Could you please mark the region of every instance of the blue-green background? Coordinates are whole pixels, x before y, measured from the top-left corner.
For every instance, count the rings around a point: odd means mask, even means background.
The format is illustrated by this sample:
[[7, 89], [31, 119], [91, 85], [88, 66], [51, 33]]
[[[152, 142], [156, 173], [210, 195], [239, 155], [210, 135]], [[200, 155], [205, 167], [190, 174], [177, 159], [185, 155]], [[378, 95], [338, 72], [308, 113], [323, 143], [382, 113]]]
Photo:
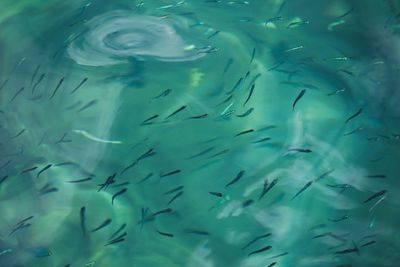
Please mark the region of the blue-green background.
[[[400, 54], [399, 19], [400, 5], [398, 1], [293, 0], [205, 1], [76, 1], [0, 0], [0, 178], [8, 176], [0, 185], [0, 266], [21, 266], [38, 267], [69, 266], [207, 267], [236, 266], [240, 267], [267, 266], [276, 261], [276, 266], [398, 266], [400, 260], [399, 207], [400, 111], [399, 72]], [[68, 49], [76, 36], [88, 34], [92, 19], [117, 10], [139, 17], [145, 15], [180, 23], [177, 33], [188, 44], [217, 49], [195, 60], [170, 62], [148, 57], [128, 57], [118, 64], [102, 66], [81, 65], [72, 59]], [[166, 208], [171, 196], [163, 193], [180, 185], [184, 186], [184, 194], [169, 205], [174, 211], [140, 227], [141, 209], [146, 206], [150, 213]], [[98, 193], [98, 185], [114, 172], [118, 183], [129, 182], [126, 192], [111, 205], [111, 196], [124, 187], [111, 187]], [[91, 231], [109, 217], [113, 223], [97, 232], [82, 236], [79, 213], [82, 206], [86, 206], [86, 228]], [[128, 233], [125, 241], [111, 246], [104, 246], [109, 238], [124, 222]], [[156, 155], [143, 160], [121, 175], [122, 170], [150, 148], [154, 148]], [[315, 182], [295, 200], [290, 199], [308, 182], [330, 170], [334, 171], [321, 181]], [[32, 215], [31, 226], [10, 235], [14, 224]], [[250, 75], [229, 101], [222, 104], [240, 77], [244, 77], [249, 70]], [[257, 200], [266, 181], [279, 180], [261, 201]], [[378, 198], [364, 204], [364, 200], [382, 190], [387, 190], [386, 197], [373, 208]], [[353, 247], [353, 241], [360, 249], [359, 254], [333, 255], [337, 251]], [[269, 232], [273, 235], [255, 243], [245, 250], [241, 249], [249, 240]], [[102, 140], [121, 141], [117, 144], [98, 142], [73, 131], [85, 131]], [[34, 72], [39, 67], [33, 85], [44, 72], [44, 78], [33, 96], [31, 91]], [[345, 237], [345, 242], [329, 237], [312, 238], [327, 231]], [[58, 192], [40, 195], [39, 190], [49, 182]], [[252, 97], [243, 108], [251, 86], [250, 81], [259, 74]], [[229, 187], [224, 186], [242, 170], [246, 171], [241, 180]], [[248, 257], [248, 253], [270, 244], [271, 250]], [[312, 153], [286, 153], [291, 148], [310, 148]], [[208, 236], [185, 233], [185, 229], [196, 229], [209, 232]], [[292, 103], [303, 88], [307, 90], [292, 112]], [[184, 104], [186, 109], [167, 120], [162, 120]], [[66, 181], [82, 179], [92, 175], [90, 182], [71, 184]], [[155, 124], [141, 125], [142, 121], [156, 114]], [[210, 195], [209, 191], [224, 193], [226, 202]], [[88, 81], [74, 94], [69, 94], [86, 76]], [[187, 158], [212, 147], [212, 152], [192, 159]], [[345, 120], [361, 108], [363, 113], [345, 124]], [[348, 184], [349, 188], [343, 191], [327, 185]], [[164, 177], [159, 174], [181, 169], [180, 174]], [[64, 81], [54, 97], [49, 98], [62, 77]], [[54, 165], [36, 178], [37, 172], [48, 164]], [[166, 89], [172, 90], [168, 96], [153, 99]], [[21, 175], [21, 171], [37, 165], [37, 170]], [[232, 114], [224, 118], [220, 116], [228, 106]], [[254, 109], [250, 116], [240, 117], [249, 107]], [[255, 202], [244, 208], [241, 203], [251, 198]], [[151, 171], [154, 175], [144, 182], [137, 183]], [[173, 238], [162, 236], [156, 230], [174, 234]], [[251, 142], [267, 137], [272, 139], [259, 144]], [[250, 129], [254, 132], [236, 137], [237, 133]], [[345, 215], [350, 218], [339, 222], [330, 221]], [[56, 143], [64, 134], [70, 142]], [[90, 109], [78, 110], [95, 99]], [[50, 256], [40, 257], [39, 251], [49, 251]], [[207, 118], [187, 119], [205, 113]], [[63, 162], [73, 162], [73, 165], [54, 166]], [[385, 175], [385, 178], [371, 178], [367, 175]], [[377, 243], [364, 247], [360, 246], [372, 240]], [[266, 24], [266, 20], [277, 17], [276, 22]], [[224, 149], [229, 152], [211, 157]], [[233, 62], [225, 73], [227, 62]], [[296, 20], [308, 23], [295, 25]], [[287, 252], [285, 256], [272, 257]]]

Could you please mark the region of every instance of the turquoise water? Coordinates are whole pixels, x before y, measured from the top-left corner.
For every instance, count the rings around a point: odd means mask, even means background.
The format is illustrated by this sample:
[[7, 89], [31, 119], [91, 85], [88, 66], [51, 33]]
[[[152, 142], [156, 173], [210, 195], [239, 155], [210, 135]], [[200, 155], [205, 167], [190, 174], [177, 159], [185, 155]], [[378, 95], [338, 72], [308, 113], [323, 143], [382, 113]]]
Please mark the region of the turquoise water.
[[399, 173], [400, 143], [399, 47], [400, 3], [396, 1], [305, 0], [193, 1], [69, 1], [1, 0], [0, 8], [0, 267], [100, 266], [176, 267], [347, 266], [398, 266], [400, 261]]

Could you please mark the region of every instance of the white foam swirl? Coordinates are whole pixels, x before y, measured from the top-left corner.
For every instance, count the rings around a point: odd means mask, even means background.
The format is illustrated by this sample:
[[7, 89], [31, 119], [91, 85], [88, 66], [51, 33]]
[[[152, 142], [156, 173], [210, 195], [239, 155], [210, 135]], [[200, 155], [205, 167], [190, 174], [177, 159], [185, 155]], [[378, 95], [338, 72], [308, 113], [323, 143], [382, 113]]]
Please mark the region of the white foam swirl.
[[182, 26], [169, 20], [145, 15], [138, 15], [125, 11], [113, 11], [108, 13], [95, 17], [86, 24], [88, 31], [71, 43], [68, 48], [68, 54], [77, 64], [92, 66], [101, 66], [125, 63], [132, 57], [143, 60], [147, 58], [163, 61], [186, 61], [195, 60], [205, 55], [205, 53], [200, 53], [193, 44], [184, 40], [183, 36], [179, 35], [178, 31], [184, 32]]

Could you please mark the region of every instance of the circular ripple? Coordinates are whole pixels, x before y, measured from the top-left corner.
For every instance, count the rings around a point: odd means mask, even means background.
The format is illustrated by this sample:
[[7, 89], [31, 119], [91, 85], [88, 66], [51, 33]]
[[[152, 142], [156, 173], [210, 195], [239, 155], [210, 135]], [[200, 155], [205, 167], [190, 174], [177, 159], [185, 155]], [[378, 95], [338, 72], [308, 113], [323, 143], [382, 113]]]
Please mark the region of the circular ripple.
[[183, 35], [179, 35], [178, 32], [185, 32], [182, 26], [169, 20], [163, 19], [156, 17], [141, 15], [137, 15], [124, 11], [114, 11], [95, 17], [86, 24], [88, 30], [69, 45], [68, 50], [69, 56], [80, 65], [101, 66], [119, 64], [124, 63], [132, 57], [143, 60], [149, 58], [161, 61], [186, 61], [195, 60], [205, 55], [205, 53], [199, 53], [193, 44], [185, 40]]

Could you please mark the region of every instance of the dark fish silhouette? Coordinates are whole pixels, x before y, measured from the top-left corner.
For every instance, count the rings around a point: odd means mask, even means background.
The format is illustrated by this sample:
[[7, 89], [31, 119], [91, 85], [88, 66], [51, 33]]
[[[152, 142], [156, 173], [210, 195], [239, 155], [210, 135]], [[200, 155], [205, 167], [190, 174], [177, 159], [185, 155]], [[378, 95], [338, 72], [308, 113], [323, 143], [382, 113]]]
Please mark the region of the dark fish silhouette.
[[88, 78], [87, 77], [83, 79], [70, 93], [71, 95], [75, 93], [79, 88], [87, 82]]
[[86, 218], [85, 212], [86, 214], [86, 209], [84, 205], [82, 208], [81, 206], [80, 213], [80, 224], [82, 232], [82, 233], [85, 237], [86, 233], [86, 228], [85, 224]]
[[265, 195], [268, 191], [269, 191], [277, 184], [278, 180], [279, 179], [275, 179], [270, 183], [272, 184], [268, 184], [268, 180], [265, 180], [263, 187], [263, 189], [258, 199], [260, 201]]
[[251, 252], [247, 255], [249, 256], [263, 252], [264, 252], [269, 250], [273, 247], [269, 245], [267, 246], [266, 246], [257, 250]]
[[142, 122], [142, 125], [150, 124], [154, 122], [149, 122], [152, 120], [158, 117], [160, 115], [154, 115], [150, 117]]
[[154, 99], [158, 99], [162, 97], [166, 97], [168, 95], [172, 92], [172, 89], [167, 89], [165, 90], [160, 94], [152, 98]]
[[291, 200], [293, 200], [297, 197], [309, 187], [312, 185], [313, 181], [309, 181], [302, 189], [295, 194]]
[[172, 197], [169, 201], [167, 205], [169, 205], [174, 201], [181, 196], [182, 196], [184, 191], [181, 191], [179, 192]]
[[174, 237], [174, 235], [170, 233], [162, 232], [158, 230], [157, 229], [157, 233], [159, 233], [161, 235], [169, 237]]
[[232, 185], [240, 180], [243, 176], [245, 172], [246, 171], [242, 170], [236, 175], [236, 177], [227, 184], [224, 186], [227, 187], [229, 186]]
[[55, 95], [60, 87], [63, 83], [64, 81], [64, 77], [62, 77], [57, 85], [49, 99], [52, 99]]
[[185, 105], [183, 106], [182, 106], [173, 112], [164, 119], [166, 120], [170, 118], [178, 113], [182, 111], [186, 108], [186, 105]]
[[164, 195], [167, 195], [175, 192], [180, 191], [185, 187], [183, 186], [179, 186], [177, 187], [172, 189], [164, 193]]
[[91, 230], [91, 232], [95, 232], [111, 224], [112, 220], [113, 219], [108, 218], [97, 227]]
[[41, 174], [45, 171], [49, 169], [51, 166], [52, 168], [52, 164], [49, 164], [46, 166], [41, 170], [37, 173], [36, 177], [38, 178], [40, 175]]
[[222, 193], [218, 192], [209, 192], [209, 194], [219, 197], [222, 197], [224, 195]]
[[160, 177], [165, 177], [177, 174], [181, 172], [181, 170], [179, 169], [165, 173], [160, 173]]
[[206, 231], [202, 230], [194, 229], [185, 229], [184, 232], [189, 234], [204, 235], [210, 235], [210, 233]]
[[251, 86], [249, 94], [243, 105], [243, 107], [245, 106], [250, 99], [253, 93], [255, 88], [255, 84], [251, 84], [253, 85]]
[[243, 131], [235, 135], [235, 137], [239, 137], [238, 136], [253, 132], [254, 132], [254, 129], [248, 129], [250, 130]]
[[116, 193], [112, 196], [112, 200], [111, 202], [113, 206], [114, 202], [115, 198], [125, 193], [125, 191], [126, 193], [128, 189], [126, 188], [124, 188], [122, 189]]
[[292, 105], [292, 111], [294, 111], [296, 105], [299, 100], [303, 97], [306, 92], [306, 89], [305, 89], [301, 90], [301, 91], [294, 101]]
[[254, 108], [249, 108], [248, 110], [243, 113], [239, 115], [235, 115], [238, 117], [245, 117], [251, 114], [254, 110]]
[[382, 190], [374, 194], [365, 200], [363, 203], [366, 203], [372, 200], [385, 194], [386, 194], [387, 190]]
[[208, 148], [202, 151], [187, 158], [187, 159], [191, 159], [202, 156], [202, 155], [206, 154], [211, 151], [215, 149], [215, 147], [212, 147]]
[[257, 241], [264, 238], [271, 236], [271, 233], [266, 233], [268, 234], [264, 234], [256, 237], [250, 241], [240, 249], [243, 249], [241, 250], [245, 249], [256, 242]]
[[361, 114], [363, 110], [361, 107], [356, 113], [350, 116], [350, 117], [346, 119], [345, 123], [347, 123], [351, 120], [355, 118]]

